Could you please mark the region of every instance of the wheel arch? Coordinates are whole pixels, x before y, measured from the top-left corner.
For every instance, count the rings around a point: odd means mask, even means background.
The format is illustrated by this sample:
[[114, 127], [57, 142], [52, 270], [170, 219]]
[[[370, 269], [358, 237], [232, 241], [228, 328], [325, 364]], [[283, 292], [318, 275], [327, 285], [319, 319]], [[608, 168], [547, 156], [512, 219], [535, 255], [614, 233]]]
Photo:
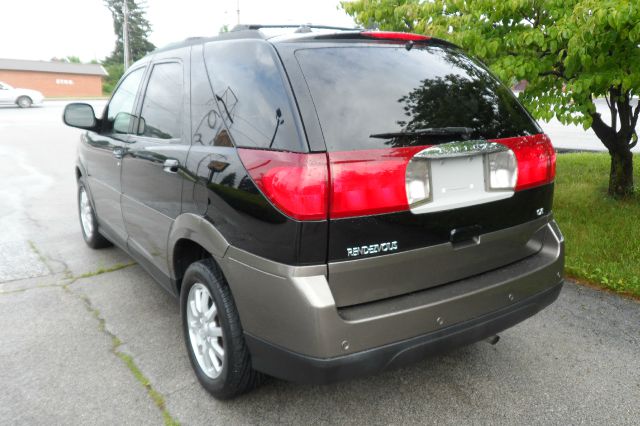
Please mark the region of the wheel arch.
[[96, 215], [96, 220], [98, 214], [93, 197], [92, 190], [89, 184], [87, 177], [88, 176], [84, 167], [80, 162], [76, 162], [74, 173], [76, 178], [76, 183], [79, 184], [80, 179], [83, 178], [83, 185], [89, 196], [90, 202], [93, 208]]
[[79, 158], [78, 158], [75, 165], [75, 171], [76, 181], [80, 179], [80, 177], [87, 176], [87, 174], [86, 170], [84, 166], [81, 162]]
[[21, 94], [17, 96], [15, 100], [15, 104], [18, 105], [21, 98], [25, 98], [29, 99], [29, 100], [33, 105], [33, 98], [30, 96], [26, 94]]
[[183, 276], [190, 263], [211, 256], [220, 268], [220, 261], [226, 254], [229, 244], [222, 234], [205, 218], [190, 213], [186, 213], [179, 216], [175, 221], [170, 232], [168, 242], [168, 257], [171, 274], [175, 280], [176, 292], [179, 296]]

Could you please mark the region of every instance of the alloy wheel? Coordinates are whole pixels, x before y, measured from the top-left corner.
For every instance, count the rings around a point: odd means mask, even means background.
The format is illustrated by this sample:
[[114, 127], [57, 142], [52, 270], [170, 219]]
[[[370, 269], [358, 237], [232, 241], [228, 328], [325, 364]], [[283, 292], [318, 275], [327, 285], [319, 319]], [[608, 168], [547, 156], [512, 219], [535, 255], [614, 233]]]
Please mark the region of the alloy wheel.
[[92, 207], [87, 194], [85, 188], [80, 188], [80, 219], [82, 227], [86, 237], [90, 239], [93, 235], [94, 229], [94, 218], [92, 210]]
[[23, 108], [27, 108], [31, 106], [32, 102], [31, 101], [28, 97], [23, 96], [18, 99], [18, 103], [19, 107]]
[[219, 318], [217, 307], [213, 298], [207, 287], [200, 283], [195, 283], [189, 290], [187, 302], [187, 315], [189, 338], [193, 353], [201, 370], [210, 378], [217, 378], [221, 373], [223, 369], [225, 355], [223, 333]]

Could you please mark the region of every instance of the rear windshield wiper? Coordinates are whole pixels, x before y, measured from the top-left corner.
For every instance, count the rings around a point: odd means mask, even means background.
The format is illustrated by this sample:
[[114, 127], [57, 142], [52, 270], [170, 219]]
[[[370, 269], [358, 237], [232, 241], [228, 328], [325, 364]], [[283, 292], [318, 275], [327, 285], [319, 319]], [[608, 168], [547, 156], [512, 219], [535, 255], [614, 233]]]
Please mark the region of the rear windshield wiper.
[[441, 127], [437, 128], [426, 128], [404, 131], [372, 134], [368, 137], [375, 138], [386, 139], [407, 136], [454, 136], [459, 135], [468, 137], [473, 133], [474, 129], [469, 127]]

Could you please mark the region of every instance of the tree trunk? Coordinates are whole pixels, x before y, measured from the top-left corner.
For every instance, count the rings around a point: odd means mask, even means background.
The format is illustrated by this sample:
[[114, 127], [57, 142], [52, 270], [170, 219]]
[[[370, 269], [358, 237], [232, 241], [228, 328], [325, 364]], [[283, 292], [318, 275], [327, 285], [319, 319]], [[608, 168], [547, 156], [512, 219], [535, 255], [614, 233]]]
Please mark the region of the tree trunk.
[[[611, 126], [605, 124], [601, 117], [600, 113], [595, 112], [591, 114], [592, 120], [592, 128], [597, 136], [609, 151], [611, 160], [609, 186], [608, 191], [609, 195], [616, 198], [624, 198], [634, 194], [633, 169], [633, 156], [631, 149], [636, 146], [637, 138], [635, 129], [640, 113], [640, 101], [634, 111], [630, 104], [631, 99], [630, 92], [625, 92], [622, 97], [619, 87], [612, 87], [609, 92], [610, 98], [604, 97], [611, 112]], [[620, 130], [617, 131], [618, 117], [620, 121]]]
[[633, 174], [633, 154], [628, 148], [611, 152], [611, 161], [610, 176], [608, 192], [610, 195], [619, 198], [626, 197], [633, 194], [634, 189]]

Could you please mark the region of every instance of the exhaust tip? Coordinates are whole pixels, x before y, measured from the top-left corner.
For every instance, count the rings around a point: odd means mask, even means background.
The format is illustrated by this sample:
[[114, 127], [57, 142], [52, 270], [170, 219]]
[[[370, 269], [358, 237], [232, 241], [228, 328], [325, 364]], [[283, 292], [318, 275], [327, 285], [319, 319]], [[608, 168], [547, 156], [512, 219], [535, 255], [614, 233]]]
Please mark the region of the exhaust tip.
[[486, 339], [485, 340], [485, 341], [492, 345], [496, 345], [499, 341], [500, 340], [500, 336], [496, 335], [494, 335]]

